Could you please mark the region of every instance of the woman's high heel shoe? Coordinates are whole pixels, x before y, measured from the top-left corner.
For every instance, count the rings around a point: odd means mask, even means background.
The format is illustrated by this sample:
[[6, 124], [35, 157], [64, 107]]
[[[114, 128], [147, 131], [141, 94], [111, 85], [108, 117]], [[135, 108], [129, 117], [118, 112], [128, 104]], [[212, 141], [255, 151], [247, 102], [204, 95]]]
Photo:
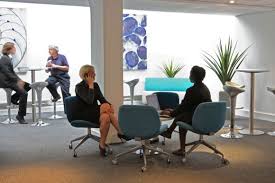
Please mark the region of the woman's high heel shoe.
[[108, 152], [107, 152], [106, 148], [102, 148], [99, 144], [100, 155], [103, 157], [107, 157], [108, 156]]

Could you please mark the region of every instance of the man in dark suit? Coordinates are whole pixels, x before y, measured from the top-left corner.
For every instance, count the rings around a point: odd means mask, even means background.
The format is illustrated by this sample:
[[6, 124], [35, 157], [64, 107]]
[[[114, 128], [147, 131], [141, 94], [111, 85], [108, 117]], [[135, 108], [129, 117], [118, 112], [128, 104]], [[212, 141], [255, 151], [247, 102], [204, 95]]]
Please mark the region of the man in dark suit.
[[[173, 132], [177, 126], [176, 122], [180, 121], [192, 124], [192, 118], [195, 111], [195, 110], [200, 103], [207, 102], [211, 102], [211, 97], [210, 92], [206, 85], [203, 83], [203, 79], [204, 79], [206, 74], [205, 70], [201, 67], [198, 66], [194, 66], [191, 70], [190, 75], [190, 79], [194, 84], [193, 86], [188, 89], [187, 90], [184, 98], [181, 103], [175, 110], [172, 110], [168, 109], [163, 111], [163, 114], [165, 114], [175, 118], [171, 126], [161, 135], [167, 138], [171, 138], [171, 136]], [[185, 148], [186, 137], [187, 131], [183, 129], [179, 128], [180, 134], [180, 139], [181, 147], [180, 149], [173, 152], [173, 154], [180, 155], [182, 155], [183, 149], [181, 148]]]
[[0, 62], [0, 88], [9, 88], [15, 91], [16, 93], [12, 96], [11, 100], [13, 104], [19, 105], [19, 109], [18, 114], [16, 117], [20, 124], [25, 124], [27, 123], [24, 118], [26, 114], [28, 92], [31, 88], [30, 89], [29, 84], [20, 79], [14, 71], [12, 62], [11, 55], [14, 55], [16, 53], [16, 49], [13, 43], [8, 42], [4, 44], [2, 51], [3, 56], [1, 57]]

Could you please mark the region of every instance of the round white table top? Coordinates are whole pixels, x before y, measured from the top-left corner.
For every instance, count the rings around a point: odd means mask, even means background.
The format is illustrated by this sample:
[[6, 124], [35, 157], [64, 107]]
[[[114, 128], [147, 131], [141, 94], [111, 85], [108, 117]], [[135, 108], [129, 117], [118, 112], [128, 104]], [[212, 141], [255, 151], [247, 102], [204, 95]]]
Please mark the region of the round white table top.
[[252, 73], [258, 73], [269, 72], [269, 70], [265, 69], [237, 69], [237, 72]]
[[45, 68], [30, 68], [27, 70], [32, 71], [39, 71], [47, 69]]

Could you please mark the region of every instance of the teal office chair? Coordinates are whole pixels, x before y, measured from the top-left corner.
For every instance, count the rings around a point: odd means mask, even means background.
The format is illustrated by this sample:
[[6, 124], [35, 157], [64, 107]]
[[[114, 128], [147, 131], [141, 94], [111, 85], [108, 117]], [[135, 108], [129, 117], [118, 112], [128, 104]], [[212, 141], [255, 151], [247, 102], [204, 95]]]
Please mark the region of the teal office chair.
[[[180, 101], [179, 96], [177, 93], [171, 92], [157, 92], [153, 93], [157, 96], [159, 102], [160, 108], [161, 110], [170, 109], [174, 109], [178, 106]], [[163, 139], [162, 143], [164, 146], [166, 142], [166, 138], [164, 136]], [[159, 138], [155, 138], [157, 139], [153, 139], [152, 142], [158, 142], [159, 140]], [[178, 133], [179, 132], [175, 130], [175, 132], [176, 132]]]
[[135, 139], [136, 141], [140, 141], [141, 144], [133, 148], [126, 152], [116, 155], [112, 161], [113, 164], [118, 164], [118, 159], [122, 156], [138, 150], [142, 150], [143, 152], [144, 165], [141, 169], [143, 173], [147, 168], [147, 163], [146, 154], [148, 151], [157, 152], [163, 154], [167, 156], [167, 162], [170, 163], [170, 154], [165, 152], [161, 149], [152, 147], [148, 141], [153, 138], [159, 135], [166, 130], [167, 130], [168, 126], [166, 125], [161, 125], [158, 113], [153, 107], [149, 106], [128, 105], [120, 106], [119, 113], [119, 125], [122, 132], [128, 139]]
[[221, 155], [223, 164], [228, 164], [229, 162], [224, 157], [223, 153], [216, 149], [216, 147], [210, 144], [203, 139], [203, 136], [206, 135], [211, 136], [215, 134], [224, 126], [226, 113], [226, 103], [224, 102], [206, 102], [208, 103], [203, 103], [198, 106], [195, 111], [193, 117], [192, 121], [192, 125], [182, 122], [177, 122], [177, 125], [181, 128], [188, 130], [200, 135], [199, 140], [185, 145], [188, 146], [194, 145], [187, 152], [183, 152], [183, 157], [182, 162], [185, 163], [186, 161], [186, 156], [188, 155], [201, 145], [203, 145], [211, 149], [217, 154]]
[[[89, 105], [85, 104], [82, 100], [75, 96], [70, 96], [72, 97], [67, 97], [65, 100], [65, 112], [67, 116], [67, 118], [71, 125], [72, 126], [76, 128], [80, 128], [87, 129], [87, 131], [86, 135], [82, 136], [70, 141], [69, 148], [74, 150], [73, 151], [73, 156], [77, 158], [77, 154], [76, 150], [85, 142], [90, 139], [94, 140], [94, 141], [98, 142], [100, 141], [100, 137], [96, 135], [92, 134], [92, 129], [98, 129], [100, 128], [99, 124], [92, 121], [91, 119], [91, 115], [90, 110], [94, 110]], [[108, 149], [106, 156], [112, 153], [112, 149], [108, 146], [107, 147], [107, 151]], [[77, 146], [73, 149], [73, 148], [73, 143], [79, 141], [80, 141]]]

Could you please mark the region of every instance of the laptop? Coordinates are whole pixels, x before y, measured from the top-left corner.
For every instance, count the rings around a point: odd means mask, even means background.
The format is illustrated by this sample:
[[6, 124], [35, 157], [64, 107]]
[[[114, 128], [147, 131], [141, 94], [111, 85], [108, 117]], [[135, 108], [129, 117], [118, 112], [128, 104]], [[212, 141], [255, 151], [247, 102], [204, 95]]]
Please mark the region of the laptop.
[[171, 118], [171, 117], [167, 115], [163, 115], [161, 114], [162, 110], [161, 111], [160, 106], [157, 95], [155, 94], [150, 95], [146, 96], [147, 105], [152, 107], [156, 109], [159, 114], [160, 117], [165, 118]]

